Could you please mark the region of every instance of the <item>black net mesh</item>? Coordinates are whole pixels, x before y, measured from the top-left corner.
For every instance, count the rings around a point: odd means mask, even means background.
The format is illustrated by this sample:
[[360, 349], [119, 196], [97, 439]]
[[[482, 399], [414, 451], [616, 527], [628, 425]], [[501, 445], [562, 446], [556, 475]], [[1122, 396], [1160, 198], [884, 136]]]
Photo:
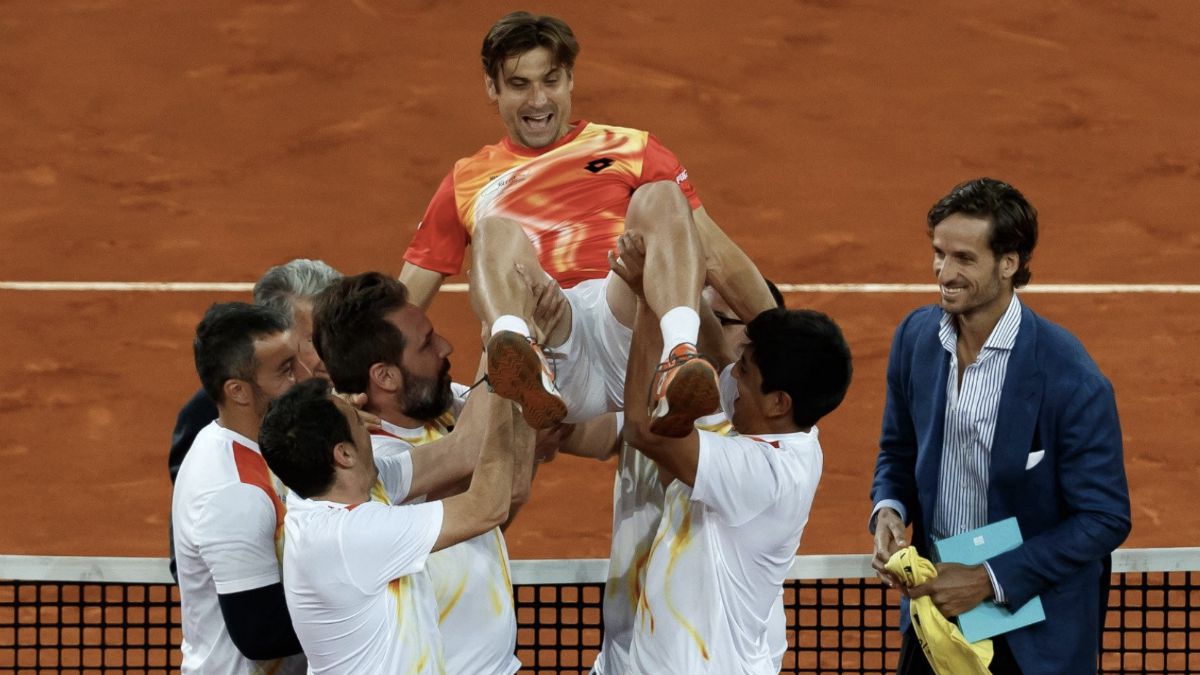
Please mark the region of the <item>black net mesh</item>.
[[[0, 580], [0, 672], [111, 673], [168, 673], [179, 669], [181, 632], [177, 588], [166, 583], [38, 582]], [[783, 664], [783, 673], [894, 673], [901, 637], [890, 627], [898, 624], [897, 598], [872, 579], [792, 580], [784, 589], [789, 648]], [[1102, 646], [1101, 673], [1200, 673], [1200, 572], [1115, 573]], [[517, 653], [529, 673], [586, 673], [601, 645], [603, 583], [563, 585], [519, 585], [514, 588], [518, 622]]]

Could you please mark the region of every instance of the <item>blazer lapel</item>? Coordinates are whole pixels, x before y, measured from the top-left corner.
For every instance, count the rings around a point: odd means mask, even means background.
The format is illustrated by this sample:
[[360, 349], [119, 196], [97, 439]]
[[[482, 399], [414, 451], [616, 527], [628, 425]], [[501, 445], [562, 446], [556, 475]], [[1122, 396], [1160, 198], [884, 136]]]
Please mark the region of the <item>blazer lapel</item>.
[[949, 373], [949, 355], [941, 344], [939, 333], [941, 312], [934, 312], [928, 327], [920, 332], [914, 352], [914, 390], [924, 410], [914, 421], [919, 435], [916, 468], [917, 493], [926, 522], [932, 522], [937, 502], [947, 396], [946, 386]]
[[1036, 429], [1044, 385], [1044, 375], [1038, 368], [1036, 359], [1037, 331], [1036, 316], [1023, 305], [1020, 328], [1008, 364], [997, 415], [997, 420], [989, 465], [989, 484], [988, 507], [990, 521], [1001, 519], [1012, 513], [1004, 499], [1010, 492], [1002, 487], [1021, 480]]

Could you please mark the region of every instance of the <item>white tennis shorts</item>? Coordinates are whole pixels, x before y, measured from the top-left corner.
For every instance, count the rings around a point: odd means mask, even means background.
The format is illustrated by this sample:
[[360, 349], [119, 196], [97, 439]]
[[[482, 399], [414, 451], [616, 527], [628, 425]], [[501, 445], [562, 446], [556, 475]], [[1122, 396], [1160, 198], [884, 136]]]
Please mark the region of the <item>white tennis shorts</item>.
[[582, 422], [608, 412], [623, 410], [624, 383], [633, 330], [622, 325], [609, 308], [606, 297], [607, 285], [612, 276], [612, 272], [603, 279], [588, 280], [564, 291], [572, 310], [571, 332], [566, 342], [553, 350], [563, 355], [554, 362], [556, 382], [568, 410], [565, 422], [570, 423]]

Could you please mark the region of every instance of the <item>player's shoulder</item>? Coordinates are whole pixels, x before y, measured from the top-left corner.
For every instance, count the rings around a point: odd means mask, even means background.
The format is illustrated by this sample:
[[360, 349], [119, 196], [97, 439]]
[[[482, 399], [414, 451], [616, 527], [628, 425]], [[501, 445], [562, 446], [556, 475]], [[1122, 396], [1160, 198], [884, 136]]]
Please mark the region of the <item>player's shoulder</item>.
[[199, 432], [181, 466], [177, 479], [177, 489], [188, 491], [203, 491], [216, 489], [225, 484], [240, 482], [239, 457], [245, 463], [244, 452], [256, 453], [246, 446], [254, 443], [222, 427], [215, 420]]
[[495, 142], [481, 146], [475, 153], [460, 158], [456, 160], [451, 170], [451, 175], [456, 176], [469, 171], [480, 165], [490, 165], [498, 161], [511, 157], [513, 153], [508, 148], [503, 138]]
[[734, 434], [727, 436], [716, 436], [723, 439], [724, 444], [748, 450], [752, 449], [763, 453], [766, 457], [786, 463], [791, 462], [805, 462], [811, 456], [819, 456], [821, 452], [817, 428], [813, 427], [811, 431], [764, 435], [748, 434]]
[[585, 128], [581, 130], [580, 135], [605, 134], [643, 138], [650, 134], [648, 131], [634, 128], [593, 122], [585, 122]]
[[[1028, 307], [1023, 307], [1021, 331], [1028, 331], [1033, 335], [1029, 338], [1035, 345], [1038, 365], [1050, 378], [1055, 385], [1072, 389], [1081, 384], [1094, 388], [1107, 388], [1111, 385], [1080, 339], [1064, 327], [1036, 313]], [[1018, 332], [1018, 344], [1022, 341], [1022, 335]]]
[[779, 444], [775, 446], [787, 454], [803, 458], [814, 454], [819, 456], [822, 452], [819, 437], [818, 427], [814, 426], [807, 432], [800, 431], [774, 437], [774, 442]]
[[410, 441], [382, 430], [373, 430], [370, 435], [373, 450], [377, 458], [389, 456], [409, 451], [415, 446]]

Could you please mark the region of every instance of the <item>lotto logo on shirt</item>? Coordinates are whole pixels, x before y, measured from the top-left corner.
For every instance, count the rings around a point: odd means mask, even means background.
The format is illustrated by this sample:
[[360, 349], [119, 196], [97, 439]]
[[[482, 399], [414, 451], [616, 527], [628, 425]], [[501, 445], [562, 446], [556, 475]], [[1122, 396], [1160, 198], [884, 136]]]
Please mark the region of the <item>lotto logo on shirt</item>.
[[604, 158], [600, 158], [590, 161], [585, 167], [585, 169], [593, 173], [598, 173], [611, 166], [614, 162], [614, 160], [605, 156]]
[[683, 169], [675, 178], [675, 182], [681, 185], [688, 180], [689, 176], [687, 170]]

